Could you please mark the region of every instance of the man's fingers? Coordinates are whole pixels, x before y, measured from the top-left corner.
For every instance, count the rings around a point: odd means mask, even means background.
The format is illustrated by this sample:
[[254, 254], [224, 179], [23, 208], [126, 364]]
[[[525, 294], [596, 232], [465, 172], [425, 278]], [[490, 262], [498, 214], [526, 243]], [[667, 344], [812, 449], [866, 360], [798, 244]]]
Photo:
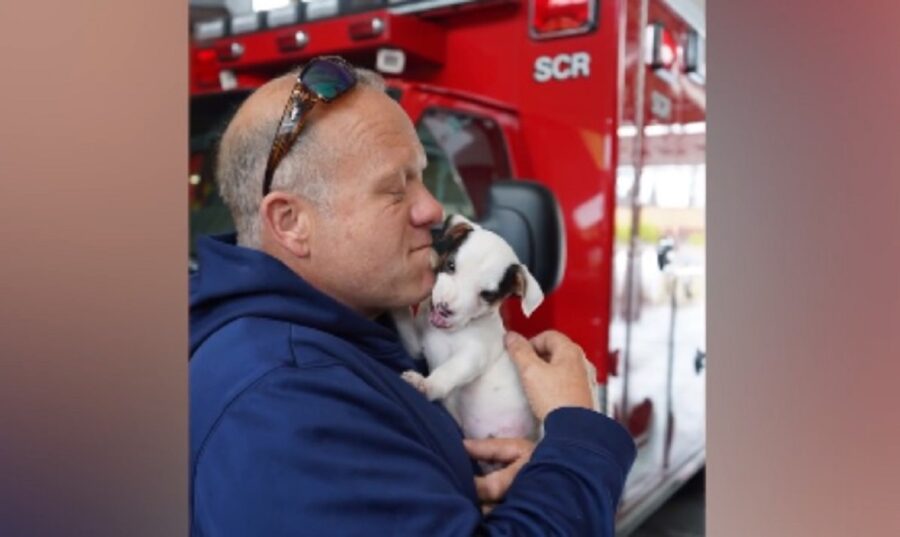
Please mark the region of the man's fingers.
[[496, 503], [501, 502], [519, 469], [519, 465], [512, 465], [483, 476], [475, 476], [475, 482], [478, 498], [485, 503]]
[[538, 353], [542, 354], [556, 352], [561, 346], [573, 343], [568, 337], [557, 331], [551, 330], [547, 330], [532, 338], [530, 342]]
[[559, 332], [550, 330], [541, 333], [532, 338], [530, 342], [537, 354], [546, 359], [550, 359], [564, 355], [560, 351], [566, 347], [575, 345], [568, 337]]
[[489, 439], [464, 439], [464, 445], [470, 456], [477, 460], [483, 461], [508, 463], [530, 453], [530, 445], [523, 442], [518, 442], [505, 438], [493, 438]]
[[521, 438], [499, 438], [478, 440], [468, 439], [464, 440], [466, 449], [473, 458], [483, 461], [509, 463], [504, 468], [491, 472], [484, 476], [475, 476], [475, 484], [479, 499], [484, 503], [496, 503], [502, 500], [515, 477], [521, 468], [529, 461], [535, 445], [529, 440]]

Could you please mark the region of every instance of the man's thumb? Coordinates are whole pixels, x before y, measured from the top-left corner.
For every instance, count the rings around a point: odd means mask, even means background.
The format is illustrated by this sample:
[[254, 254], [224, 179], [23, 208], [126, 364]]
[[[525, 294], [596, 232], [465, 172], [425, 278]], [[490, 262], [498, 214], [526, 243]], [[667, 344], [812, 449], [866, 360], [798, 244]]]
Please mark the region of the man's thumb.
[[521, 335], [510, 330], [505, 336], [505, 345], [512, 360], [521, 372], [524, 367], [532, 365], [535, 360], [540, 360], [529, 342]]

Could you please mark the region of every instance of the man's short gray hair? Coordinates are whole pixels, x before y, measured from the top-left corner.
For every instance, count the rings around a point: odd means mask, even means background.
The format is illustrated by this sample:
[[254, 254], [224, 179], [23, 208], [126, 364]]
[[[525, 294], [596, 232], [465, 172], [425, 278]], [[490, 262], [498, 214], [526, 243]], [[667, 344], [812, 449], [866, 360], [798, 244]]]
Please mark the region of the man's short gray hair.
[[[229, 208], [236, 227], [239, 245], [258, 249], [260, 238], [260, 225], [259, 208], [262, 198], [262, 182], [269, 152], [284, 103], [277, 103], [279, 112], [276, 119], [267, 118], [245, 122], [237, 129], [231, 123], [222, 136], [216, 162], [216, 179], [221, 196]], [[338, 161], [340, 149], [321, 143], [315, 123], [308, 123], [288, 153], [276, 169], [273, 178], [271, 189], [289, 192], [304, 197], [318, 207], [328, 210], [332, 188], [330, 178], [334, 163]], [[384, 79], [373, 71], [356, 68], [358, 85], [370, 87], [380, 91], [385, 91]], [[296, 79], [295, 71], [284, 76]]]

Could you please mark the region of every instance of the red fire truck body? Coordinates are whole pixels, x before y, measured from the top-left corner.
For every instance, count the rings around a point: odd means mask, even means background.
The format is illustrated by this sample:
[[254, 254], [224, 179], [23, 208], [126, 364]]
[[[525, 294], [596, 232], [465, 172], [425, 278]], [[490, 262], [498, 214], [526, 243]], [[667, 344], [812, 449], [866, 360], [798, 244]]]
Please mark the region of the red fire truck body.
[[219, 29], [195, 28], [190, 52], [192, 233], [221, 230], [223, 219], [194, 218], [210, 207], [214, 196], [207, 153], [224, 118], [250, 90], [316, 55], [336, 53], [361, 66], [380, 67], [394, 96], [415, 123], [429, 157], [428, 186], [449, 210], [477, 217], [484, 212], [488, 189], [495, 179], [532, 179], [550, 188], [559, 203], [565, 227], [565, 272], [559, 285], [529, 320], [511, 308], [504, 310], [511, 327], [528, 335], [553, 327], [580, 344], [597, 368], [608, 412], [629, 427], [641, 449], [620, 507], [618, 529], [625, 534], [704, 464], [705, 337], [703, 204], [705, 125], [702, 35], [672, 5], [661, 0], [462, 0], [386, 3], [382, 0], [340, 0], [329, 13], [318, 0], [249, 18], [218, 21]]

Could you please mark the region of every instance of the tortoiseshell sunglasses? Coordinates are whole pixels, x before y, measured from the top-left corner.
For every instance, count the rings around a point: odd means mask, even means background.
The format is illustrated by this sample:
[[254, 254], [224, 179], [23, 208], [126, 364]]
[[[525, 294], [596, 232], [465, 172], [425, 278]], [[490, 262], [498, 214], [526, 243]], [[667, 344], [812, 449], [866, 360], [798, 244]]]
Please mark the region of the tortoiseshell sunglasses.
[[263, 185], [263, 197], [269, 193], [275, 170], [300, 135], [309, 113], [318, 102], [331, 103], [355, 86], [357, 82], [354, 68], [342, 58], [335, 56], [322, 56], [310, 60], [300, 71], [285, 108], [274, 138], [267, 162]]

